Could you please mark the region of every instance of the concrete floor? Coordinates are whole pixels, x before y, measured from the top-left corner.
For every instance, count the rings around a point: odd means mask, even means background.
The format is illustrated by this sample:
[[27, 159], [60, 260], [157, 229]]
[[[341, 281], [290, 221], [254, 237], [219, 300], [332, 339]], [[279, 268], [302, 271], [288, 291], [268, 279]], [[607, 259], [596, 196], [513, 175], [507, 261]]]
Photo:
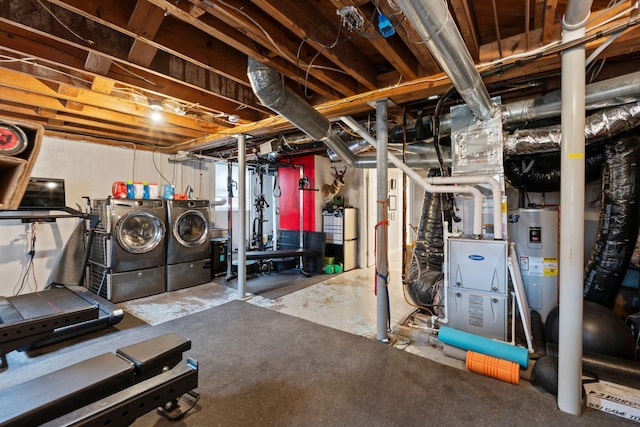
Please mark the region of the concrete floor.
[[[277, 311], [340, 330], [376, 340], [377, 320], [376, 297], [374, 293], [374, 267], [353, 270], [337, 275], [327, 276], [327, 280], [275, 299], [248, 294], [245, 299], [248, 303]], [[202, 285], [125, 302], [119, 304], [123, 309], [150, 324], [158, 324], [185, 315], [217, 306], [238, 298], [238, 293], [235, 289], [213, 282]], [[453, 367], [464, 369], [464, 362], [444, 355], [441, 350], [431, 346], [426, 338], [430, 333], [416, 329], [415, 334], [402, 327], [407, 316], [416, 310], [405, 299], [401, 278], [401, 253], [390, 255], [390, 282], [389, 286], [390, 304], [390, 345]]]

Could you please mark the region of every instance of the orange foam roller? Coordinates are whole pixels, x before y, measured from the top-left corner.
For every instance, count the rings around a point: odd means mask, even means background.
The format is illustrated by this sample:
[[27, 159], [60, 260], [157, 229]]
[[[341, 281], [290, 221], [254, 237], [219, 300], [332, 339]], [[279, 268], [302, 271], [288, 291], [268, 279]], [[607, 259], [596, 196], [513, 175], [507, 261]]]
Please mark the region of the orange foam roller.
[[516, 385], [519, 384], [520, 374], [520, 367], [518, 363], [471, 351], [468, 350], [466, 360], [466, 367], [469, 371], [483, 375]]

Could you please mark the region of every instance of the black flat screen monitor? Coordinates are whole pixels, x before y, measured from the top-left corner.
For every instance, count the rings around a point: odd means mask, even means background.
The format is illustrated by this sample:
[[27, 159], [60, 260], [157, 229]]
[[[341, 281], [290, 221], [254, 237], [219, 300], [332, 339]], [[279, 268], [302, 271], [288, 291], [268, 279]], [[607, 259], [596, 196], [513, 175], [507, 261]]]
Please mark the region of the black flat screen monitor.
[[28, 183], [27, 188], [18, 209], [25, 210], [51, 210], [62, 209], [66, 207], [64, 180], [55, 178], [41, 178], [31, 177]]

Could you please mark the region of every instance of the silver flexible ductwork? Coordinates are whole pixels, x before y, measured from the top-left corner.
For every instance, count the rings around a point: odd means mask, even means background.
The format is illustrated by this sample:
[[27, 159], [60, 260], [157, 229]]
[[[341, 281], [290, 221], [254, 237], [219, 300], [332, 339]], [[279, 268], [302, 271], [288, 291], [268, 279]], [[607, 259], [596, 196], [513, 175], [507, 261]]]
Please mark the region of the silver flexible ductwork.
[[[585, 124], [585, 140], [587, 144], [613, 137], [633, 128], [640, 126], [640, 100], [633, 103], [610, 108], [595, 113], [587, 117]], [[504, 153], [505, 157], [516, 155], [525, 155], [546, 152], [556, 152], [560, 150], [561, 144], [561, 124], [538, 128], [517, 130], [511, 134], [504, 134]]]

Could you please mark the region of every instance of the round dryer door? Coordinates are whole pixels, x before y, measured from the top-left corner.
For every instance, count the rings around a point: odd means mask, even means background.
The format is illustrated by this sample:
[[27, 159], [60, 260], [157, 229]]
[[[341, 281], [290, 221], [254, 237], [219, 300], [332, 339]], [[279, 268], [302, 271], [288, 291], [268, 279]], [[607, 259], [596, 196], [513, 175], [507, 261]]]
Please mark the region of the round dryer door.
[[120, 218], [116, 226], [116, 234], [118, 242], [126, 251], [133, 253], [146, 253], [154, 249], [161, 243], [165, 233], [165, 228], [163, 222], [156, 216], [148, 212], [142, 211], [131, 211]]
[[190, 248], [192, 248], [200, 246], [207, 242], [209, 237], [209, 226], [208, 219], [201, 211], [193, 210], [189, 210], [180, 215], [175, 221], [173, 225], [173, 236], [181, 245]]

